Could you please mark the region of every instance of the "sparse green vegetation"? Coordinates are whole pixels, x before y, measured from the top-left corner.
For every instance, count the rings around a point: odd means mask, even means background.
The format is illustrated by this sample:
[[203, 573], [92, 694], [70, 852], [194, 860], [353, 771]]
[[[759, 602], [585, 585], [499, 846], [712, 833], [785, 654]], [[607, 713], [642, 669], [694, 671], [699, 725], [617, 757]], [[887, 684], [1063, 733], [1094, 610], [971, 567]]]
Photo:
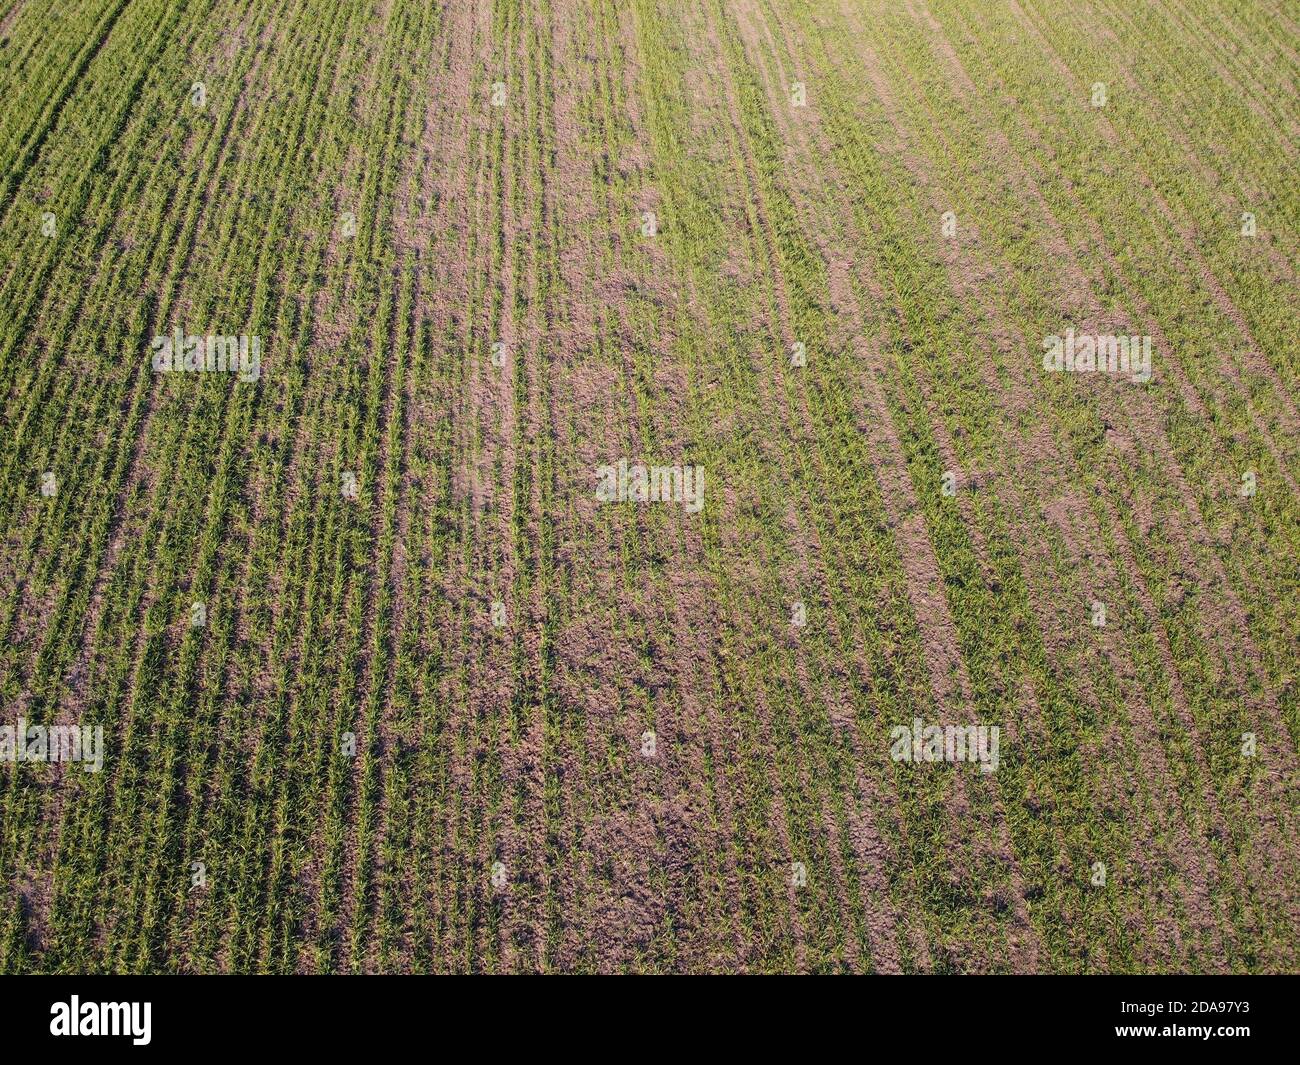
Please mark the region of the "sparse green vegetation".
[[[572, 0], [11, 2], [0, 7], [0, 726], [102, 729], [103, 772], [8, 754], [0, 770], [0, 972], [1283, 972], [1300, 966], [1300, 182], [1300, 18], [1279, 0], [1009, 0]], [[1150, 337], [1154, 377], [1046, 371], [1045, 338]], [[703, 471], [703, 507], [598, 500], [598, 469], [617, 463]], [[151, 344], [170, 336], [257, 339], [259, 372], [156, 372]], [[898, 757], [897, 735], [915, 725], [997, 727], [994, 754]]]

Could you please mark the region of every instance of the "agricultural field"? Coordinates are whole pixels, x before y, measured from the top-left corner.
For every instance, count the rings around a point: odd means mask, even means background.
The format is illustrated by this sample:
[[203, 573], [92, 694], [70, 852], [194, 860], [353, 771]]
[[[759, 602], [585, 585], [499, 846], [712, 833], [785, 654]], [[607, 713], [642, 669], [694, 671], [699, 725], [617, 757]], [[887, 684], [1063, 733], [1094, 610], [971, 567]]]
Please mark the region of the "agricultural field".
[[1300, 5], [1274, 0], [0, 0], [0, 972], [1281, 973], [1300, 968]]

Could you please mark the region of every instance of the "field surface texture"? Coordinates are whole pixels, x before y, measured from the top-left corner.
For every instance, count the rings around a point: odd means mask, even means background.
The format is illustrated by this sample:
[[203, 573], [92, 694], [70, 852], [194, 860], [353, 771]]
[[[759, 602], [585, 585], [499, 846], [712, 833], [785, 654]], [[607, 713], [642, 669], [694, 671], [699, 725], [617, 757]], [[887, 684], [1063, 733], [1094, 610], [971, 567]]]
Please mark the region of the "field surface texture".
[[1300, 959], [1300, 5], [1272, 0], [0, 0], [0, 972], [1294, 972]]

